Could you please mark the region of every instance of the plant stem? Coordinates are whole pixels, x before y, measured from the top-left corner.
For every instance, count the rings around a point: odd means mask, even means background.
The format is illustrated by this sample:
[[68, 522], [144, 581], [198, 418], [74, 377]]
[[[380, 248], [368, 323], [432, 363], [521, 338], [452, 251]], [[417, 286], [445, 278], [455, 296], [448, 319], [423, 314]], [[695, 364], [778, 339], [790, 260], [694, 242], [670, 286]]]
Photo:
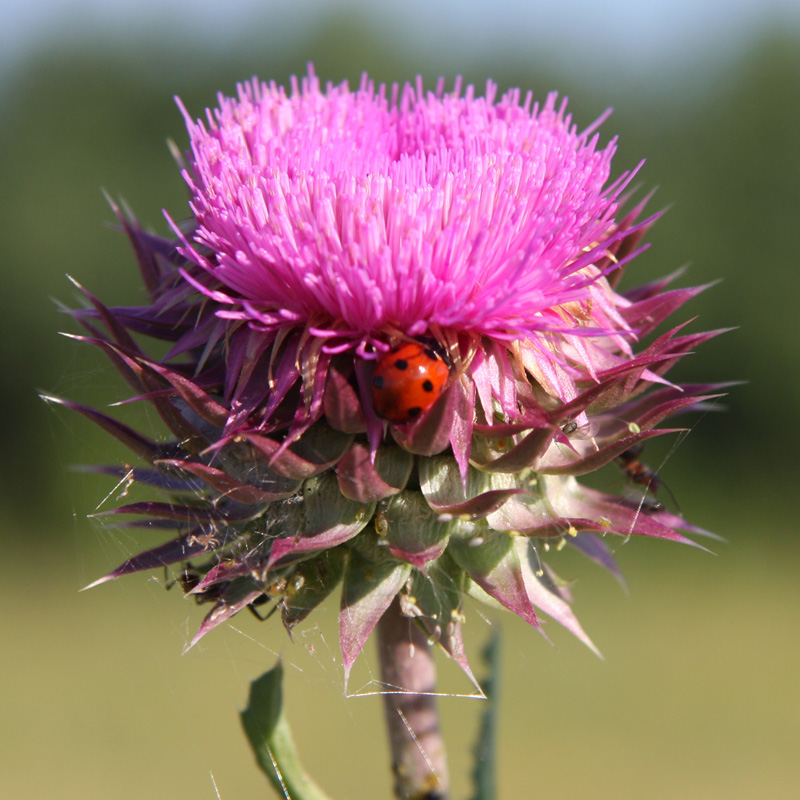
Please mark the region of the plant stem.
[[385, 693], [383, 697], [395, 782], [394, 786], [395, 796], [400, 800], [447, 800], [449, 788], [445, 749], [440, 729], [435, 693], [436, 671], [431, 647], [424, 632], [415, 621], [401, 613], [397, 599], [382, 616], [377, 627], [381, 675]]

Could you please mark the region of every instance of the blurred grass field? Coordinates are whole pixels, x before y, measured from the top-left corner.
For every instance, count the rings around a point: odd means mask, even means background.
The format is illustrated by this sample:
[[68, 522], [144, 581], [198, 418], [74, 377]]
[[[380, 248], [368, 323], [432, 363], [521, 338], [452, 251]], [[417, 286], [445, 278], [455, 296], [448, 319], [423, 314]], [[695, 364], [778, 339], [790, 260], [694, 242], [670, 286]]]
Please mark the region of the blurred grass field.
[[[545, 64], [508, 58], [452, 63], [410, 61], [399, 42], [392, 46], [339, 19], [290, 51], [269, 41], [222, 56], [139, 42], [44, 51], [5, 81], [0, 99], [0, 217], [3, 221], [4, 305], [1, 317], [0, 413], [7, 456], [0, 464], [0, 530], [4, 548], [0, 752], [4, 795], [22, 800], [169, 797], [240, 799], [271, 796], [245, 745], [238, 721], [250, 680], [285, 658], [289, 714], [305, 762], [334, 798], [389, 797], [388, 765], [379, 697], [344, 698], [334, 604], [324, 607], [291, 643], [275, 619], [263, 624], [244, 614], [182, 656], [205, 610], [164, 589], [163, 575], [135, 576], [82, 593], [77, 591], [136, 551], [136, 542], [86, 520], [113, 487], [101, 478], [68, 472], [71, 465], [116, 462], [128, 457], [85, 421], [36, 401], [35, 388], [103, 406], [126, 393], [109, 365], [55, 334], [71, 326], [49, 300], [72, 301], [68, 272], [110, 304], [139, 301], [134, 262], [100, 191], [125, 197], [143, 222], [164, 233], [160, 208], [185, 215], [185, 194], [164, 140], [187, 144], [171, 95], [180, 94], [194, 114], [254, 72], [283, 81], [312, 57], [325, 80], [356, 79], [364, 68], [381, 81], [463, 72], [467, 80], [566, 92], [579, 126], [587, 125], [610, 104], [617, 109], [603, 131], [621, 137], [616, 169], [632, 168], [646, 154], [640, 192], [659, 186], [652, 209], [670, 208], [648, 237], [653, 246], [632, 270], [630, 286], [693, 262], [682, 285], [725, 280], [692, 302], [682, 317], [700, 315], [692, 330], [742, 325], [682, 363], [678, 378], [693, 381], [749, 380], [732, 390], [727, 413], [705, 416], [676, 451], [648, 445], [647, 462], [658, 469], [689, 520], [725, 536], [727, 543], [710, 543], [715, 555], [659, 541], [632, 541], [617, 550], [630, 592], [589, 564], [564, 556], [555, 566], [562, 576], [575, 579], [576, 612], [604, 656], [603, 662], [552, 624], [546, 628], [556, 647], [509, 615], [483, 616], [469, 608], [467, 632], [474, 660], [492, 625], [503, 626], [503, 657], [499, 797], [649, 798], [796, 798], [800, 784], [800, 595], [796, 489], [798, 478], [797, 305], [800, 292], [796, 222], [800, 206], [800, 36], [784, 30], [757, 38], [726, 65], [716, 65], [699, 83], [689, 71], [653, 88], [555, 72]], [[470, 752], [481, 701], [446, 696], [441, 703], [456, 798], [469, 797]], [[368, 648], [349, 689], [370, 688], [375, 664]], [[446, 665], [442, 690], [468, 694], [469, 683]], [[139, 533], [142, 548], [161, 541]]]
[[[800, 777], [799, 597], [795, 565], [764, 546], [719, 547], [715, 556], [661, 542], [634, 541], [618, 554], [630, 580], [628, 595], [608, 576], [584, 568], [575, 587], [577, 611], [606, 658], [603, 662], [553, 625], [546, 626], [555, 648], [508, 614], [492, 615], [488, 622], [470, 607], [467, 630], [473, 649], [488, 636], [490, 623], [503, 630], [499, 779], [500, 797], [558, 796], [573, 798], [795, 798]], [[201, 619], [202, 609], [165, 590], [161, 577], [136, 577], [80, 594], [75, 590], [111, 565], [109, 535], [80, 525], [74, 532], [75, 550], [56, 565], [43, 563], [35, 571], [39, 592], [18, 582], [9, 600], [15, 611], [4, 621], [4, 724], [0, 733], [5, 795], [19, 800], [164, 797], [249, 798], [271, 796], [245, 745], [236, 714], [246, 703], [248, 683], [283, 657], [288, 675], [286, 701], [302, 756], [322, 785], [337, 798], [388, 797], [387, 753], [382, 734], [379, 697], [344, 698], [336, 638], [336, 607], [328, 604], [291, 644], [276, 620], [261, 623], [245, 614], [183, 656], [182, 649]], [[468, 797], [470, 754], [482, 701], [444, 697], [441, 704], [456, 797]], [[352, 678], [350, 691], [373, 690], [374, 654], [369, 647]], [[469, 694], [470, 684], [445, 663], [442, 691]], [[568, 563], [563, 574], [577, 574], [575, 563]]]

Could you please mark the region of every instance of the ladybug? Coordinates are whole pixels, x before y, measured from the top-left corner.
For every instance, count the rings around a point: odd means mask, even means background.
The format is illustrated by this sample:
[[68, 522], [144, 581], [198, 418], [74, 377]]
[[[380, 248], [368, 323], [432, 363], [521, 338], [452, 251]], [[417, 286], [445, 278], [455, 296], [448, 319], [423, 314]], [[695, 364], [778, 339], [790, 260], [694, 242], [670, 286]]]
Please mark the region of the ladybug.
[[441, 394], [446, 384], [450, 371], [448, 363], [442, 355], [429, 346], [416, 342], [407, 342], [391, 349], [377, 361], [373, 376], [372, 388], [374, 409], [379, 416], [396, 423], [408, 422], [418, 417], [429, 408]]

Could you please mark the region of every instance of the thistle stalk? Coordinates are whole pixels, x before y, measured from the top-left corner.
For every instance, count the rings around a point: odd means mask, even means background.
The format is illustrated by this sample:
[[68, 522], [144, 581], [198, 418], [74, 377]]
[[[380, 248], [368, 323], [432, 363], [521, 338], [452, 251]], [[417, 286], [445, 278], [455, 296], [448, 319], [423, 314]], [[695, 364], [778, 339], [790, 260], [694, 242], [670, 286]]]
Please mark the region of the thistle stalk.
[[399, 603], [396, 599], [377, 624], [379, 660], [384, 691], [383, 696], [387, 730], [391, 754], [395, 796], [401, 800], [447, 800], [449, 789], [449, 783], [444, 742], [441, 733], [435, 692], [436, 672], [432, 649], [427, 636], [415, 621], [402, 614]]

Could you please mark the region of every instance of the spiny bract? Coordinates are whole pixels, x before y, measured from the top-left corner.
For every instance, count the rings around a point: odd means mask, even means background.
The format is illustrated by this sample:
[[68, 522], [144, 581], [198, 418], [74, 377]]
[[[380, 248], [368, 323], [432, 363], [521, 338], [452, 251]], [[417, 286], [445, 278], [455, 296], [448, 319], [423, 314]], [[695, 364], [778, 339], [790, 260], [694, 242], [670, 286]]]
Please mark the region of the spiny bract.
[[[356, 92], [345, 85], [322, 88], [312, 71], [288, 93], [274, 84], [247, 83], [199, 123], [186, 116], [191, 145], [184, 176], [191, 193], [191, 219], [174, 226], [174, 240], [147, 234], [130, 216], [117, 213], [135, 251], [149, 298], [144, 306], [108, 308], [85, 290], [86, 308], [72, 312], [89, 333], [79, 338], [102, 349], [130, 384], [137, 399], [155, 407], [172, 436], [157, 442], [98, 410], [63, 400], [133, 449], [144, 465], [102, 469], [161, 491], [165, 498], [123, 505], [111, 514], [145, 516], [147, 527], [172, 530], [174, 538], [125, 562], [98, 582], [165, 565], [183, 565], [186, 591], [214, 604], [193, 641], [246, 607], [271, 601], [289, 631], [341, 585], [340, 633], [346, 673], [393, 598], [469, 673], [462, 641], [463, 602], [466, 594], [498, 602], [538, 628], [537, 608], [592, 646], [569, 608], [569, 591], [542, 558], [567, 545], [616, 573], [607, 536], [643, 535], [688, 543], [681, 530], [701, 533], [653, 501], [642, 503], [585, 488], [578, 480], [663, 432], [662, 420], [707, 402], [718, 386], [676, 386], [663, 377], [675, 363], [714, 333], [685, 334], [673, 327], [635, 354], [633, 347], [700, 289], [667, 289], [670, 278], [621, 293], [617, 285], [653, 218], [638, 221], [645, 203], [617, 218], [629, 172], [609, 183], [614, 141], [601, 149], [595, 125], [580, 133], [554, 94], [540, 106], [514, 90], [499, 98], [491, 82], [481, 98], [471, 88], [425, 92], [422, 84], [376, 88], [365, 76]], [[380, 355], [409, 341], [432, 347], [447, 365], [444, 387], [435, 401], [411, 421], [388, 422], [374, 408], [372, 374]], [[150, 337], [172, 343], [165, 356], [152, 356], [140, 343]]]

